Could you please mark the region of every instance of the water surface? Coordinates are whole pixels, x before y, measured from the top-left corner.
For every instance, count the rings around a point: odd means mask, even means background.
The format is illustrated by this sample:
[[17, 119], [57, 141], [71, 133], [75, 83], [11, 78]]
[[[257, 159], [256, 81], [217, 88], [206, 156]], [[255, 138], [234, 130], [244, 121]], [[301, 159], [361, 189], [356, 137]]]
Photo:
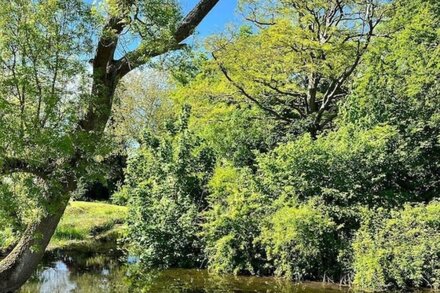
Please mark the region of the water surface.
[[142, 272], [141, 277], [130, 275], [130, 271], [113, 258], [100, 256], [90, 257], [83, 257], [55, 256], [42, 265], [31, 280], [22, 288], [21, 293], [96, 293], [113, 292], [117, 293], [134, 292], [206, 293], [229, 292], [246, 292], [269, 293], [273, 292], [290, 293], [315, 293], [332, 292], [337, 293], [348, 292], [348, 289], [319, 283], [313, 283], [295, 284], [289, 281], [266, 277], [249, 277], [226, 275], [218, 275], [210, 274], [205, 270], [183, 269], [173, 269], [157, 272]]

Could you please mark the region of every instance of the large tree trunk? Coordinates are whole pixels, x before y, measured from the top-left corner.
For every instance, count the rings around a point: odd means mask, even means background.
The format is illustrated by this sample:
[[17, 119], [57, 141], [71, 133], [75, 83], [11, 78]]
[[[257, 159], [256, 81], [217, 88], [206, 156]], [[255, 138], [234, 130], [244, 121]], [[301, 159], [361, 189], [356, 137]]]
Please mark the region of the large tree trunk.
[[57, 202], [48, 214], [35, 223], [31, 223], [26, 229], [17, 245], [7, 257], [0, 262], [0, 292], [14, 292], [20, 288], [31, 276], [35, 269], [42, 259], [46, 248], [63, 214], [70, 198], [66, 197]]

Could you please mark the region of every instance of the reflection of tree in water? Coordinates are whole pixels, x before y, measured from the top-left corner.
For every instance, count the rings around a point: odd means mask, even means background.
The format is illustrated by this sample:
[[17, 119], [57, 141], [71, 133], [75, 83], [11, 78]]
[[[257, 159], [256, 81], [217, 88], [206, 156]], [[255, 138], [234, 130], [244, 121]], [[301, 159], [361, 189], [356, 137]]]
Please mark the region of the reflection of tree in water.
[[76, 284], [70, 280], [70, 273], [68, 268], [65, 263], [61, 261], [54, 262], [54, 268], [48, 268], [41, 272], [39, 279], [40, 279], [41, 285], [40, 289], [40, 293], [67, 293], [71, 292], [77, 288]]
[[228, 275], [222, 275], [210, 274], [207, 270], [185, 269], [168, 269], [163, 271], [155, 270], [147, 270], [140, 267], [134, 268], [129, 268], [131, 285], [131, 292], [171, 293], [236, 293], [253, 292], [276, 293], [320, 293], [329, 292], [328, 289], [334, 289], [334, 293], [346, 293], [346, 290], [337, 290], [340, 288], [326, 288], [321, 284], [313, 286], [313, 284], [298, 285], [286, 279], [278, 279], [267, 277], [252, 277]]
[[286, 279], [278, 279], [267, 277], [262, 277], [223, 275], [210, 274], [207, 270], [183, 269], [152, 270], [143, 267], [137, 262], [137, 258], [131, 257], [128, 262], [129, 264], [124, 266], [110, 258], [101, 255], [81, 258], [77, 255], [73, 257], [64, 256], [51, 263], [50, 268], [46, 267], [39, 271], [38, 275], [21, 289], [20, 293], [118, 293], [137, 292], [160, 293], [243, 293], [247, 292], [282, 293], [347, 293], [349, 289], [317, 283], [296, 284]]

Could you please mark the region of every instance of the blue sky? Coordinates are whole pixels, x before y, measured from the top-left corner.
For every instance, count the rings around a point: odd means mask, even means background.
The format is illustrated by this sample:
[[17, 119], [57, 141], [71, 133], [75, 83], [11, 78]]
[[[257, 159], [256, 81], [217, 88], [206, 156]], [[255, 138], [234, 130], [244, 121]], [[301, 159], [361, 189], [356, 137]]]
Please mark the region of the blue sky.
[[[239, 0], [219, 0], [219, 2], [197, 28], [197, 32], [195, 35], [195, 40], [200, 41], [206, 37], [213, 34], [217, 33], [221, 33], [225, 28], [228, 23], [240, 23], [240, 16], [236, 12], [237, 5]], [[188, 12], [195, 7], [199, 0], [178, 0], [182, 7], [184, 16]], [[138, 46], [136, 42], [130, 44], [123, 50], [120, 51], [119, 54], [124, 54], [126, 53], [125, 49], [133, 49], [133, 47]], [[191, 37], [184, 42], [186, 43], [194, 43], [194, 37]], [[83, 0], [88, 3], [98, 2], [101, 0]]]
[[[236, 9], [238, 0], [220, 0], [219, 2], [210, 13], [199, 26], [197, 30], [200, 36], [202, 37], [223, 31], [227, 23], [238, 22], [239, 18], [236, 13]], [[180, 0], [183, 9], [185, 13], [189, 11], [197, 4], [198, 0]]]
[[[219, 0], [219, 2], [214, 8], [211, 12], [204, 20], [200, 25], [197, 30], [200, 36], [203, 37], [216, 33], [220, 32], [224, 29], [226, 24], [232, 22], [238, 22], [239, 18], [236, 14], [236, 8], [238, 4], [238, 0]], [[199, 0], [178, 0], [182, 6], [184, 14], [188, 12], [197, 4]], [[94, 2], [96, 0], [85, 0], [85, 2], [90, 3]]]

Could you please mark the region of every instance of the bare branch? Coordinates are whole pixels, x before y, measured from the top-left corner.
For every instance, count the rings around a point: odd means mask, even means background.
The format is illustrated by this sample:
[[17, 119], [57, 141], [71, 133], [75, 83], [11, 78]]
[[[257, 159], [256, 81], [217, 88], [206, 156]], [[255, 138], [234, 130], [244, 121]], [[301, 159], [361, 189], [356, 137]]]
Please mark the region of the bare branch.
[[181, 42], [187, 38], [192, 34], [194, 30], [201, 22], [212, 9], [220, 0], [201, 0], [195, 7], [183, 20], [177, 29], [175, 33], [174, 37], [177, 43]]

